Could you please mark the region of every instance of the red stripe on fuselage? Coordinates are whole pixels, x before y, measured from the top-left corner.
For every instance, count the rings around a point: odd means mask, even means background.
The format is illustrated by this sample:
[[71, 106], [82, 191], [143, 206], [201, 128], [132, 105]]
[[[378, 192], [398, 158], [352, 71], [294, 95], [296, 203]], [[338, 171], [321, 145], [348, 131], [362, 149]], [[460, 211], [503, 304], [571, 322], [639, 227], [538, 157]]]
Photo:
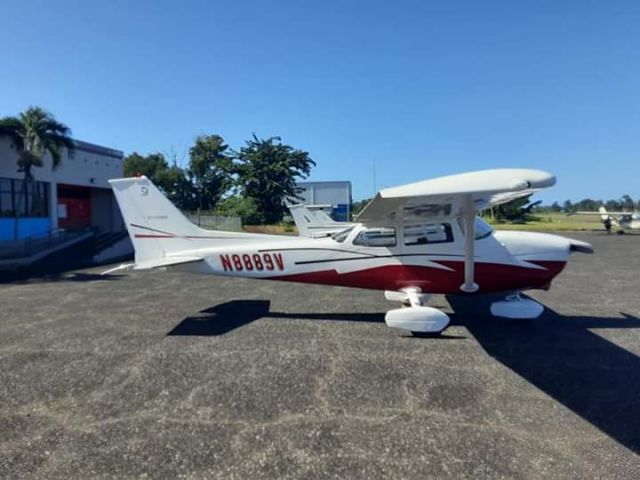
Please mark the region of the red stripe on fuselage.
[[[268, 277], [274, 280], [321, 284], [381, 290], [398, 290], [408, 287], [420, 287], [424, 292], [448, 294], [460, 293], [460, 287], [464, 281], [464, 262], [454, 261], [437, 261], [442, 265], [451, 268], [452, 271], [423, 266], [401, 265], [389, 265], [340, 274], [335, 270], [327, 270], [289, 275]], [[545, 288], [555, 276], [561, 272], [565, 265], [563, 261], [533, 261], [545, 270], [528, 268], [512, 265], [481, 263], [475, 263], [475, 280], [480, 288], [479, 292], [498, 292], [518, 289], [537, 288]]]

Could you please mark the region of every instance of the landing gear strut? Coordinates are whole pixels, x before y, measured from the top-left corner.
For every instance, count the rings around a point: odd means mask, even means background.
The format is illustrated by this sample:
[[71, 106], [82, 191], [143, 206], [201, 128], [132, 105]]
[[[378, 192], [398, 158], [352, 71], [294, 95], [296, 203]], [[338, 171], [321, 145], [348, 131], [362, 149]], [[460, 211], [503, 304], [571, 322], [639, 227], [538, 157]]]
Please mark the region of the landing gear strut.
[[409, 288], [398, 292], [385, 292], [385, 297], [389, 300], [402, 302], [410, 305], [406, 308], [390, 310], [385, 316], [385, 322], [389, 327], [402, 329], [418, 335], [428, 333], [440, 333], [447, 327], [450, 321], [448, 315], [433, 307], [424, 306], [422, 302], [426, 302], [428, 295], [422, 294], [419, 288]]

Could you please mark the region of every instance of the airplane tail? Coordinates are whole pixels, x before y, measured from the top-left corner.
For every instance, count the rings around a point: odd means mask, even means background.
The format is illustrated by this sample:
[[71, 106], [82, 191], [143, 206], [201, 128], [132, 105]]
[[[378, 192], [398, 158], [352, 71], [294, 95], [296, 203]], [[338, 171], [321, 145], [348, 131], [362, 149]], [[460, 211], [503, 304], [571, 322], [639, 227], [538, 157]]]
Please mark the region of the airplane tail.
[[300, 236], [308, 237], [321, 236], [325, 236], [330, 233], [348, 228], [353, 224], [346, 222], [337, 222], [331, 218], [328, 214], [316, 205], [309, 206], [300, 204], [290, 205], [288, 207]]
[[598, 210], [601, 215], [601, 219], [603, 222], [607, 220], [607, 219], [611, 217], [608, 214], [607, 210], [604, 206], [600, 206]]
[[193, 251], [203, 248], [236, 244], [244, 239], [252, 241], [257, 237], [264, 241], [270, 237], [240, 232], [212, 231], [199, 228], [186, 218], [146, 176], [109, 180], [120, 208], [127, 229], [135, 250], [136, 265], [154, 265], [167, 263], [163, 260], [167, 257], [175, 258], [180, 255], [190, 255]]
[[289, 205], [288, 207], [300, 236], [307, 237], [311, 235], [309, 227], [313, 222], [313, 219], [304, 205], [300, 204], [295, 205]]

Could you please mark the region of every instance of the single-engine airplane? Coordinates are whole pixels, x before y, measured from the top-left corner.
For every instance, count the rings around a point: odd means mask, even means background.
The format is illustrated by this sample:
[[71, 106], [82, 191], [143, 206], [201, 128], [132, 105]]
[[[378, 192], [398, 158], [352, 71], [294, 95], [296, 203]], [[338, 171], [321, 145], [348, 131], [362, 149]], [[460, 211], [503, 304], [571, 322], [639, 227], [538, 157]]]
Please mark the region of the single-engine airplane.
[[292, 205], [287, 205], [300, 236], [313, 238], [326, 237], [355, 225], [354, 223], [346, 222], [339, 222], [332, 219], [324, 210], [327, 206], [323, 205], [311, 205], [296, 204]]
[[425, 304], [430, 294], [473, 294], [504, 291], [506, 298], [491, 305], [492, 315], [510, 318], [537, 318], [545, 308], [533, 300], [519, 297], [519, 292], [529, 289], [548, 289], [553, 278], [561, 272], [573, 251], [591, 253], [593, 248], [587, 243], [550, 234], [523, 232], [497, 232], [475, 215], [477, 211], [527, 195], [555, 184], [555, 176], [542, 171], [521, 169], [497, 169], [460, 174], [423, 181], [380, 191], [358, 216], [356, 224], [328, 237], [313, 238], [203, 230], [193, 224], [144, 176], [110, 181], [135, 249], [135, 262], [107, 271], [167, 268], [183, 272], [331, 285], [384, 290], [387, 300], [400, 302], [407, 307], [388, 311], [385, 316], [386, 325], [416, 333], [441, 332], [448, 326], [449, 318], [444, 312]]
[[[568, 214], [571, 215], [598, 215], [609, 232], [611, 225], [617, 226], [617, 234], [623, 234], [628, 231], [640, 230], [640, 212], [626, 212], [622, 211], [618, 212], [610, 212], [602, 205], [597, 212], [589, 211], [580, 211]], [[607, 228], [607, 222], [609, 226]]]

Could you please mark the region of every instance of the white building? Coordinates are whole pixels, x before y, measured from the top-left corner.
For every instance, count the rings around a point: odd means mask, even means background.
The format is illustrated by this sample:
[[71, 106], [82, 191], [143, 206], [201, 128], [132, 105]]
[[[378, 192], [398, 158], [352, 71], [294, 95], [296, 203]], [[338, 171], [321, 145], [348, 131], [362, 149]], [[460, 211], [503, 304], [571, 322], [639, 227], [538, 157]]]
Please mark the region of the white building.
[[302, 203], [306, 205], [330, 205], [332, 209], [330, 213], [334, 220], [341, 221], [350, 221], [351, 204], [352, 202], [351, 196], [352, 190], [350, 181], [321, 181], [319, 182], [300, 182], [295, 185], [302, 190], [298, 195], [303, 200], [291, 200], [291, 203]]
[[12, 240], [14, 236], [15, 209], [20, 208], [19, 237], [22, 238], [60, 228], [70, 229], [84, 227], [93, 227], [103, 233], [120, 231], [124, 229], [123, 221], [108, 182], [109, 179], [123, 177], [123, 153], [120, 151], [80, 141], [75, 141], [76, 148], [69, 153], [63, 147], [61, 161], [57, 169], [52, 169], [52, 160], [49, 154], [45, 155], [43, 167], [33, 168], [35, 188], [24, 191], [22, 187], [23, 174], [17, 171], [18, 152], [9, 138], [0, 136], [0, 240]]

